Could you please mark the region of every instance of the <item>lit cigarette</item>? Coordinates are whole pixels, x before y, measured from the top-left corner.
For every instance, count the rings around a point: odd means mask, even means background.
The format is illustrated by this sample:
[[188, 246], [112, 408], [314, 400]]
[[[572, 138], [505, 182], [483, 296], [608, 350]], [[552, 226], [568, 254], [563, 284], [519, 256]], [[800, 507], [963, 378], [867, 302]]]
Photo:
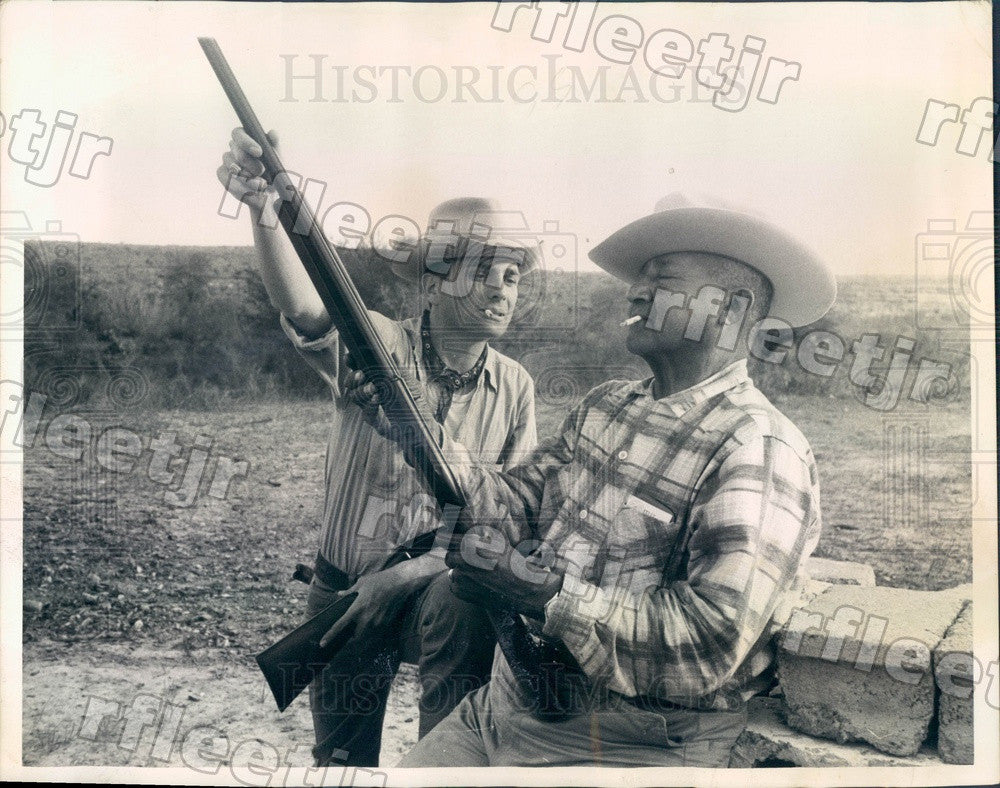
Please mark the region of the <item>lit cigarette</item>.
[[619, 327], [626, 327], [631, 325], [637, 323], [642, 320], [642, 315], [635, 315], [619, 323]]

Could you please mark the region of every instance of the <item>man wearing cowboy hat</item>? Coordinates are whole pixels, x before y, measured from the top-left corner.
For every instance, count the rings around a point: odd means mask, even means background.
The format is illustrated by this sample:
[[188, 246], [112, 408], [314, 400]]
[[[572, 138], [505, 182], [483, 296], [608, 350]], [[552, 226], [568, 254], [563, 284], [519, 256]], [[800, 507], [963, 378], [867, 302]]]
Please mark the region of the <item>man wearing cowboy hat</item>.
[[[359, 408], [343, 396], [350, 375], [335, 328], [288, 239], [264, 213], [274, 210], [278, 198], [274, 188], [264, 182], [260, 147], [237, 128], [217, 175], [229, 191], [250, 206], [263, 281], [292, 345], [330, 386], [333, 396], [325, 473], [326, 486], [323, 526], [308, 603], [308, 615], [313, 616], [349, 589], [359, 596], [325, 638], [353, 628], [357, 635], [310, 687], [318, 765], [378, 766], [385, 702], [400, 660], [418, 664], [421, 682], [419, 730], [421, 737], [446, 716], [465, 693], [480, 686], [489, 676], [495, 636], [482, 608], [453, 597], [445, 570], [444, 548], [386, 567], [387, 560], [411, 544], [433, 542], [442, 514], [396, 446], [370, 427]], [[463, 197], [443, 203], [433, 210], [421, 248], [392, 270], [419, 286], [428, 306], [421, 317], [398, 321], [371, 311], [372, 323], [434, 418], [480, 462], [506, 468], [535, 446], [533, 382], [524, 367], [488, 345], [507, 331], [518, 298], [518, 281], [538, 263], [538, 248], [519, 237], [504, 237], [497, 218], [504, 215], [491, 200]]]
[[[804, 563], [820, 538], [819, 492], [814, 458], [805, 437], [754, 386], [746, 371], [747, 346], [767, 327], [805, 325], [823, 316], [835, 298], [835, 282], [826, 266], [789, 233], [747, 212], [673, 196], [659, 203], [656, 213], [625, 226], [592, 250], [591, 260], [630, 284], [626, 346], [647, 362], [653, 375], [644, 381], [611, 381], [595, 387], [570, 414], [555, 437], [544, 441], [524, 463], [502, 472], [469, 462], [455, 466], [469, 503], [462, 516], [473, 526], [447, 554], [455, 593], [470, 601], [514, 611], [525, 619], [533, 646], [546, 656], [548, 678], [524, 679], [498, 654], [489, 684], [471, 694], [403, 759], [401, 766], [575, 765], [724, 767], [745, 722], [746, 700], [769, 686], [773, 660], [770, 637], [787, 614], [802, 582]], [[539, 702], [539, 687], [559, 697], [559, 706]], [[459, 458], [462, 447], [443, 435], [443, 449]], [[348, 394], [361, 402], [372, 391], [363, 383]]]

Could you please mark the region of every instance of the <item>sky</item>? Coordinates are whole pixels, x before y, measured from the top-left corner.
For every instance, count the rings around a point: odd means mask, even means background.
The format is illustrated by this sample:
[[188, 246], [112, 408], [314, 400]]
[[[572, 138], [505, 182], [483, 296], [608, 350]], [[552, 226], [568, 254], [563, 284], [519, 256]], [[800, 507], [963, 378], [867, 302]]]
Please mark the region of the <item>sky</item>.
[[[222, 189], [215, 175], [236, 119], [197, 43], [197, 35], [215, 36], [265, 126], [278, 130], [285, 166], [327, 185], [318, 213], [343, 201], [364, 207], [372, 223], [397, 213], [423, 224], [431, 207], [450, 196], [488, 195], [523, 215], [530, 229], [558, 232], [575, 243], [579, 270], [592, 270], [585, 253], [610, 232], [650, 212], [661, 197], [677, 190], [712, 195], [764, 215], [792, 231], [829, 260], [838, 274], [910, 274], [914, 269], [914, 239], [931, 221], [954, 220], [962, 230], [971, 211], [991, 209], [989, 141], [972, 156], [956, 151], [962, 126], [945, 124], [934, 146], [916, 140], [929, 99], [965, 108], [990, 92], [989, 4], [979, 3], [598, 4], [582, 53], [565, 47], [571, 12], [556, 18], [551, 41], [531, 38], [538, 11], [519, 8], [508, 32], [496, 28], [497, 3], [422, 4], [6, 2], [0, 11], [0, 114], [0, 208], [25, 212], [36, 232], [52, 221], [84, 241], [226, 245], [252, 242], [248, 218], [219, 215]], [[747, 36], [762, 56], [745, 109], [732, 113], [712, 105], [712, 91], [696, 81], [697, 47], [713, 35], [725, 34], [738, 55]], [[16, 160], [14, 118], [28, 108], [37, 110], [47, 132], [35, 144], [38, 165], [59, 110], [76, 115], [65, 164], [51, 187], [29, 183], [43, 178]], [[661, 102], [653, 98], [643, 47], [662, 29], [678, 30], [694, 43], [692, 63], [680, 77], [657, 77]], [[88, 178], [71, 176], [72, 155], [83, 134], [112, 140], [111, 154], [94, 157]], [[773, 104], [756, 97], [771, 57], [799, 66], [798, 77], [784, 81]], [[610, 61], [618, 28], [623, 40], [639, 31], [641, 41], [630, 67]], [[315, 79], [286, 83], [287, 69], [306, 75], [319, 60], [321, 101], [315, 101]], [[608, 89], [586, 100], [572, 69], [589, 83], [603, 74]], [[457, 82], [477, 72], [478, 101]], [[631, 68], [634, 88], [618, 94]]]

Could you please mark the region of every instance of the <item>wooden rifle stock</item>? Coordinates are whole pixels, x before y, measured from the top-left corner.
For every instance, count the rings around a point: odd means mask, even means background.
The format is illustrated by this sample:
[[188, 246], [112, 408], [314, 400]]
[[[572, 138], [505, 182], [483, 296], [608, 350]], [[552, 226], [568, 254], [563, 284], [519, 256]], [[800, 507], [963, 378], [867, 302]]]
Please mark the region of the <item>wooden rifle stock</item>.
[[[336, 250], [328, 242], [313, 211], [294, 184], [285, 178], [278, 215], [281, 223], [318, 293], [356, 367], [365, 371], [371, 381], [378, 387], [384, 412], [391, 423], [402, 431], [411, 450], [415, 467], [423, 474], [438, 501], [462, 507], [465, 502], [455, 476], [415, 403], [392, 357], [372, 323], [368, 311]], [[272, 184], [285, 169], [214, 38], [199, 37], [199, 42], [246, 133], [261, 146], [265, 175]]]

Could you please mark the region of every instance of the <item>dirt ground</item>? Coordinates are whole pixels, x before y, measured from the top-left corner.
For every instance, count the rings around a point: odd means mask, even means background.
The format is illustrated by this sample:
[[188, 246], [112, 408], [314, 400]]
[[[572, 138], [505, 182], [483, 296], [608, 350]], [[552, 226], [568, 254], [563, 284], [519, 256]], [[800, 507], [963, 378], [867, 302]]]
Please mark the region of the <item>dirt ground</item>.
[[[43, 439], [51, 417], [43, 413], [35, 445], [25, 451], [24, 501], [23, 760], [25, 765], [180, 765], [197, 756], [199, 736], [208, 737], [223, 766], [254, 756], [255, 746], [272, 748], [283, 765], [308, 765], [312, 732], [305, 698], [279, 715], [252, 658], [301, 621], [307, 587], [288, 580], [296, 562], [310, 563], [319, 537], [326, 404], [278, 402], [214, 412], [137, 412], [133, 414], [85, 414], [90, 434], [79, 434], [80, 458], [58, 457]], [[790, 398], [778, 404], [810, 438], [820, 468], [825, 526], [818, 554], [872, 564], [880, 584], [936, 589], [971, 581], [969, 438], [968, 410], [958, 405], [915, 406], [885, 415], [845, 399]], [[416, 674], [405, 666], [394, 686], [384, 730], [382, 766], [393, 766], [416, 739]], [[99, 436], [111, 424], [140, 434], [144, 451], [130, 470], [111, 471], [98, 462]], [[149, 468], [149, 442], [173, 432], [181, 449], [172, 486]], [[197, 437], [209, 456], [196, 499], [183, 506], [185, 469], [199, 463], [191, 448]], [[235, 479], [222, 499], [209, 494], [222, 457], [250, 464], [246, 475]], [[567, 408], [551, 401], [540, 405], [540, 433], [550, 432]]]
[[[152, 767], [175, 766], [210, 769], [203, 760], [216, 761], [216, 770], [238, 769], [257, 757], [258, 743], [277, 754], [277, 765], [301, 767], [311, 766], [311, 720], [305, 695], [279, 714], [270, 692], [252, 660], [234, 659], [234, 655], [214, 648], [193, 654], [120, 644], [103, 644], [86, 648], [56, 649], [59, 656], [26, 653], [23, 680], [23, 764], [29, 766], [99, 765]], [[390, 696], [384, 727], [382, 766], [393, 766], [417, 739], [415, 667], [403, 665]], [[197, 752], [206, 748], [217, 756], [207, 760]]]

